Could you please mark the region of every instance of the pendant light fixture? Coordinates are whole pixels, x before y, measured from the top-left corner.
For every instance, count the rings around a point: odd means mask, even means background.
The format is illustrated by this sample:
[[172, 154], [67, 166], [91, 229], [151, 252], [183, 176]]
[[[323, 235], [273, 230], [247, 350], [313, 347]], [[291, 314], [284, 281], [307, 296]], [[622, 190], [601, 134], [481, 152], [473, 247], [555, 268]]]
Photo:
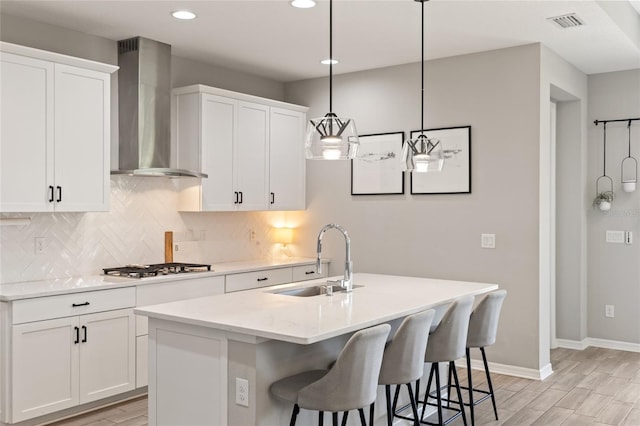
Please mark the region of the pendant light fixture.
[[[359, 144], [359, 141], [354, 121], [353, 119], [345, 118], [340, 118], [333, 112], [332, 95], [332, 73], [333, 61], [329, 61], [329, 112], [323, 117], [309, 120], [307, 127], [305, 146], [305, 155], [307, 159], [328, 160], [343, 160], [355, 158]], [[329, 59], [333, 60], [332, 35], [332, 0], [330, 0], [329, 5], [330, 20], [329, 21], [329, 45], [330, 55]]]
[[[596, 183], [596, 196], [593, 203], [593, 207], [597, 207], [602, 211], [609, 211], [611, 208], [614, 196], [613, 189], [613, 181], [611, 177], [607, 176], [606, 171], [606, 129], [607, 123], [604, 121], [603, 138], [603, 175], [597, 178]], [[601, 182], [604, 186], [604, 188], [600, 188]]]
[[[628, 122], [628, 156], [623, 159], [621, 166], [621, 179], [624, 192], [634, 192], [636, 188], [638, 169], [638, 163], [636, 159], [631, 156], [631, 119]], [[625, 173], [625, 164], [627, 169], [627, 173]]]
[[418, 172], [422, 173], [427, 172], [437, 172], [441, 171], [444, 165], [444, 155], [440, 141], [437, 139], [427, 137], [424, 133], [424, 34], [424, 5], [429, 0], [414, 0], [420, 2], [422, 10], [421, 31], [422, 36], [421, 41], [421, 50], [422, 54], [421, 63], [421, 123], [420, 134], [414, 139], [409, 139], [405, 141], [402, 154], [403, 168], [405, 171]]

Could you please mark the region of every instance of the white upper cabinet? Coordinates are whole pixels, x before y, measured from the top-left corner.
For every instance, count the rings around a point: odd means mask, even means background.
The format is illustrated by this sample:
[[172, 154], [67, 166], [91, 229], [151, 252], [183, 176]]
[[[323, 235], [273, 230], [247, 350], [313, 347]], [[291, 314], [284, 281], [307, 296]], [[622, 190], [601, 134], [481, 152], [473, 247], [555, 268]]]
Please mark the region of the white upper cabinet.
[[270, 113], [270, 142], [269, 181], [270, 185], [269, 204], [269, 210], [305, 210], [305, 174], [304, 137], [306, 114], [296, 111], [272, 107]]
[[117, 67], [1, 42], [0, 47], [0, 105], [1, 136], [0, 143], [0, 212], [89, 211], [107, 211], [109, 206], [110, 92], [110, 75]]
[[209, 174], [208, 179], [183, 179], [178, 183], [181, 189], [178, 210], [182, 211], [295, 210], [305, 210], [305, 161], [303, 156], [304, 130], [307, 108], [206, 86], [198, 85], [175, 89], [175, 135], [177, 140], [178, 168], [193, 169]]
[[48, 188], [54, 183], [53, 166], [53, 125], [54, 64], [44, 61], [10, 54], [2, 53], [0, 62], [0, 211], [23, 212], [53, 211], [53, 205], [49, 200], [54, 187]]
[[238, 210], [268, 210], [267, 205], [269, 186], [269, 107], [264, 105], [240, 101], [238, 108], [238, 136], [234, 145], [234, 172], [235, 180], [234, 191], [238, 191], [239, 195]]

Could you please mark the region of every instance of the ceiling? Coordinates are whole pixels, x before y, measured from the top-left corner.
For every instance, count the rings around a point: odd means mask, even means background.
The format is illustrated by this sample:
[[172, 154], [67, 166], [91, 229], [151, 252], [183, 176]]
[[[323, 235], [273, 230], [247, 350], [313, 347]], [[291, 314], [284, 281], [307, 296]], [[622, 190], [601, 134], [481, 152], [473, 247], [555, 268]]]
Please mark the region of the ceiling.
[[[0, 12], [116, 40], [138, 35], [171, 44], [174, 55], [239, 70], [284, 82], [323, 76], [329, 72], [319, 61], [329, 56], [328, 46], [329, 2], [320, 0], [313, 9], [295, 9], [285, 0], [180, 1], [176, 0], [114, 1], [57, 1], [1, 0]], [[426, 16], [425, 56], [428, 60], [537, 42], [541, 42], [587, 74], [640, 68], [640, 1], [542, 0], [525, 1], [521, 0], [432, 0], [425, 4]], [[335, 0], [334, 5], [334, 55], [341, 63], [333, 67], [336, 74], [420, 61], [420, 3], [410, 0]], [[561, 29], [545, 18], [576, 12], [585, 23], [582, 27]], [[196, 20], [180, 21], [170, 17], [170, 11], [186, 8], [199, 14]]]

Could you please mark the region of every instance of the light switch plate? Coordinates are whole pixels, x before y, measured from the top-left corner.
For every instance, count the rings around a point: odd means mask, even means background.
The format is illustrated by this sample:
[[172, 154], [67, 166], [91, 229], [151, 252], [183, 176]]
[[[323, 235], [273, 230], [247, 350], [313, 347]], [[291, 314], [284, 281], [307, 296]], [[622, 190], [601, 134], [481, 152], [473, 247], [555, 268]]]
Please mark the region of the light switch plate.
[[481, 248], [486, 248], [495, 249], [495, 234], [481, 234]]

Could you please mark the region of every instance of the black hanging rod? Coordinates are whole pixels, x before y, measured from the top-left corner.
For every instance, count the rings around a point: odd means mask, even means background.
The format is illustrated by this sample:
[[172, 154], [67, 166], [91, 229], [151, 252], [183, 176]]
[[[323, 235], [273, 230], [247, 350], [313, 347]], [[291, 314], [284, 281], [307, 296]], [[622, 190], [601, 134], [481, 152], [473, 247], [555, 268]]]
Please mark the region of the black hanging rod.
[[594, 123], [596, 126], [600, 123], [606, 123], [604, 124], [611, 122], [629, 122], [629, 125], [631, 121], [640, 121], [640, 118], [626, 118], [628, 119], [624, 119], [604, 120], [595, 120]]

